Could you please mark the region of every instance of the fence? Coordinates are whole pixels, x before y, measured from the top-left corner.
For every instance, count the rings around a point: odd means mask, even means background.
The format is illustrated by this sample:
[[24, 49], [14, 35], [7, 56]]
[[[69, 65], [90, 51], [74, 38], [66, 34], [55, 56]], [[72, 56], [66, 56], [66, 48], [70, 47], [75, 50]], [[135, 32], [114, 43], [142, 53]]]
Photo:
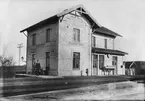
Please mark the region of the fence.
[[15, 66], [15, 71], [17, 74], [21, 74], [19, 73], [24, 74], [26, 73], [26, 65], [22, 66]]
[[3, 66], [5, 67], [0, 67], [0, 78], [12, 78], [16, 76], [16, 74], [21, 73], [26, 73], [26, 66]]

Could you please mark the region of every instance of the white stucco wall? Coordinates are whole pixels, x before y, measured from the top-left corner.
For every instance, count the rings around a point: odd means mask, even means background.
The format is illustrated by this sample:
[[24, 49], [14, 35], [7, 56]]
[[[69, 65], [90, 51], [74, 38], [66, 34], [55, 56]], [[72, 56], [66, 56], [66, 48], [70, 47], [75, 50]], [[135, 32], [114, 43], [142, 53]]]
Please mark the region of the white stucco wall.
[[[46, 67], [46, 54], [44, 53], [49, 52], [50, 52], [50, 74], [55, 75], [57, 75], [58, 61], [58, 22], [55, 22], [57, 23], [47, 25], [32, 32], [29, 32], [28, 35], [28, 45], [27, 62], [27, 72], [31, 72], [32, 70], [32, 54], [35, 53], [36, 55], [36, 60], [39, 60], [41, 67], [41, 68], [45, 69]], [[51, 39], [49, 43], [48, 41], [46, 44], [46, 31], [48, 28], [52, 29], [50, 39]], [[35, 34], [36, 34], [36, 45], [34, 46], [32, 46], [32, 35]]]
[[[80, 17], [76, 17], [73, 15], [68, 14], [64, 16], [63, 20], [59, 22], [59, 55], [58, 57], [59, 61], [58, 66], [59, 75], [67, 76], [76, 75], [81, 75], [81, 70], [83, 75], [86, 75], [86, 70], [88, 67], [89, 71], [89, 75], [91, 75], [91, 44], [90, 40], [91, 36], [91, 31], [89, 23], [84, 18]], [[78, 70], [73, 70], [73, 52], [80, 52], [80, 69]], [[80, 43], [77, 43], [73, 41], [73, 28], [77, 28], [80, 29]]]

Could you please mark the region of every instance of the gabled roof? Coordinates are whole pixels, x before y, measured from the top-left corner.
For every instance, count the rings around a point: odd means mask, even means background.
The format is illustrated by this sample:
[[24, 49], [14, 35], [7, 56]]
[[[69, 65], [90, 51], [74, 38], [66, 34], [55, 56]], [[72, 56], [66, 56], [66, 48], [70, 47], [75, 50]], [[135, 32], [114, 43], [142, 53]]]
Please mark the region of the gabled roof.
[[41, 27], [50, 23], [54, 23], [52, 22], [57, 21], [58, 17], [55, 15], [53, 16], [48, 18], [33, 25], [20, 31], [21, 32], [27, 31], [31, 31]]
[[59, 17], [60, 17], [64, 15], [76, 10], [82, 10], [84, 13], [81, 14], [86, 17], [88, 20], [89, 18], [89, 20], [93, 26], [96, 26], [97, 28], [102, 26], [92, 17], [94, 16], [90, 16], [92, 15], [88, 12], [90, 11], [87, 11], [83, 5], [79, 5], [75, 6], [69, 9], [67, 9], [62, 12], [56, 15]]
[[62, 12], [48, 18], [33, 25], [20, 31], [21, 32], [27, 31], [31, 31], [41, 27], [45, 25], [50, 23], [54, 23], [54, 21], [58, 21], [58, 18], [63, 16], [67, 14], [76, 10], [82, 12], [81, 15], [85, 17], [90, 23], [92, 28], [96, 30], [93, 32], [98, 32], [102, 34], [111, 36], [115, 37], [118, 36], [122, 36], [106, 28], [101, 26], [91, 15], [85, 8], [83, 5], [78, 5], [69, 9], [67, 9]]
[[56, 22], [58, 18], [63, 16], [73, 11], [78, 10], [82, 10], [83, 14], [82, 12], [82, 16], [83, 16], [88, 19], [91, 25], [95, 28], [99, 28], [100, 26], [100, 25], [90, 14], [84, 7], [83, 5], [78, 5], [69, 9], [64, 10], [64, 11], [53, 16], [48, 18], [33, 25], [20, 31], [21, 32], [32, 30], [39, 27], [44, 26], [42, 25], [47, 24], [55, 20]]

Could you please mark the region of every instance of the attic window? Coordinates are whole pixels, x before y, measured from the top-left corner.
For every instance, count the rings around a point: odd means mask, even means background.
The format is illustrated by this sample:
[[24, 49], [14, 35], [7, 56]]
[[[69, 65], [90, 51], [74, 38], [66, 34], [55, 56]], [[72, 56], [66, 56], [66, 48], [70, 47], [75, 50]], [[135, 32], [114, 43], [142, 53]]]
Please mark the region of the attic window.
[[73, 40], [77, 42], [80, 42], [80, 29], [74, 28], [73, 29]]

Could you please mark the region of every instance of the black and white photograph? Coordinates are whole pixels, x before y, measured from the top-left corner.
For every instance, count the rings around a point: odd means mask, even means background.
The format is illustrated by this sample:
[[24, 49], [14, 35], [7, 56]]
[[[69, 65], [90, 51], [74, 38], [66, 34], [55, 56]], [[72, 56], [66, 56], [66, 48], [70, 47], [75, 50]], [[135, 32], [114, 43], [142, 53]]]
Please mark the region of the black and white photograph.
[[94, 100], [105, 101], [145, 101], [145, 0], [0, 0], [0, 101], [77, 101], [90, 101]]

